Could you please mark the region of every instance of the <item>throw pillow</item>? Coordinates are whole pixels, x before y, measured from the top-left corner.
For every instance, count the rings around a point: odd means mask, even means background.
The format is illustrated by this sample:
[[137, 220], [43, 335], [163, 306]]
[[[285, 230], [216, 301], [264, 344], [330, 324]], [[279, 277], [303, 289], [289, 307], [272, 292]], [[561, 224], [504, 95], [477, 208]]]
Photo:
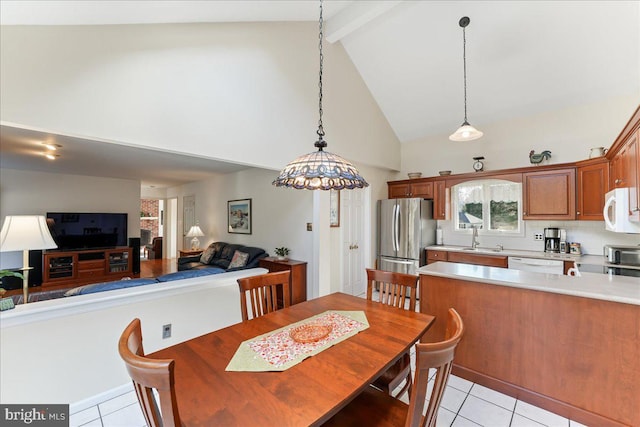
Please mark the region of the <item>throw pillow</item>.
[[242, 267], [246, 265], [247, 263], [249, 254], [236, 250], [233, 256], [231, 263], [230, 263], [228, 268], [233, 268]]
[[213, 257], [215, 249], [211, 244], [202, 254], [200, 258], [200, 262], [204, 264], [209, 264], [209, 263]]

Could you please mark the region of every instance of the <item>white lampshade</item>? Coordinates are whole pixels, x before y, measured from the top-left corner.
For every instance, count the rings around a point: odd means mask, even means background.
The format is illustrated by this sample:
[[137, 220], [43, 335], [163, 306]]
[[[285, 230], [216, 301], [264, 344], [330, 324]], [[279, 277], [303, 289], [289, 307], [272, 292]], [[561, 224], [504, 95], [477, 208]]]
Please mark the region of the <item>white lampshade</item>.
[[456, 130], [453, 134], [448, 137], [452, 141], [470, 141], [478, 139], [483, 136], [483, 133], [467, 123], [463, 123], [463, 125]]
[[186, 235], [186, 237], [199, 237], [204, 236], [204, 234], [200, 228], [199, 225], [193, 225], [190, 229]]
[[48, 249], [56, 248], [57, 246], [50, 233], [44, 216], [40, 215], [19, 215], [15, 216], [6, 216], [0, 234], [0, 252], [5, 252], [25, 250]]

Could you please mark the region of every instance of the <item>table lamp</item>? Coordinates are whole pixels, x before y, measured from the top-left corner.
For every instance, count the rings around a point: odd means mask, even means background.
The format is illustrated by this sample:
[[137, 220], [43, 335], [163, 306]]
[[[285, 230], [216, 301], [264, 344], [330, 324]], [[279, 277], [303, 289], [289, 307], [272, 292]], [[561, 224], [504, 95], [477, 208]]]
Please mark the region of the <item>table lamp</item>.
[[186, 235], [186, 237], [194, 237], [191, 241], [191, 250], [195, 250], [199, 248], [200, 244], [198, 237], [200, 237], [204, 236], [204, 234], [200, 228], [199, 225], [193, 225], [190, 229]]
[[49, 249], [58, 248], [52, 237], [47, 226], [45, 217], [41, 215], [17, 215], [15, 216], [6, 216], [0, 232], [0, 252], [23, 251], [23, 303], [28, 303], [28, 274], [31, 267], [29, 267], [29, 250]]

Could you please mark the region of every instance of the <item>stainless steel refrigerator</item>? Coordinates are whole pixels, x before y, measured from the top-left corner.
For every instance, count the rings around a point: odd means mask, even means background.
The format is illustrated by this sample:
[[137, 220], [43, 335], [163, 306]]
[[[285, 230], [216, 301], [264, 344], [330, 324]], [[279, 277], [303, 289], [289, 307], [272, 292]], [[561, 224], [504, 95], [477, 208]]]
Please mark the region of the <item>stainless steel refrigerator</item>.
[[425, 247], [435, 244], [436, 232], [436, 222], [433, 218], [433, 201], [416, 198], [405, 198], [403, 199], [395, 199], [379, 200], [377, 220], [378, 230], [378, 249], [377, 253], [378, 269], [411, 274], [417, 274], [417, 268], [426, 263]]

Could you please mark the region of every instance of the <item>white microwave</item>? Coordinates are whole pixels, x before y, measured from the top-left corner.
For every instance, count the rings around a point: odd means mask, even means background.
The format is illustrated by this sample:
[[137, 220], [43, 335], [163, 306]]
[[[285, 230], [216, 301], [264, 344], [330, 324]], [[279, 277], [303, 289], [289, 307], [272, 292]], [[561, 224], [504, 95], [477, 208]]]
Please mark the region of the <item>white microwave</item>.
[[640, 223], [635, 223], [630, 220], [629, 209], [629, 188], [617, 188], [606, 193], [603, 213], [604, 217], [606, 230], [615, 232], [626, 233], [635, 233], [640, 234]]

